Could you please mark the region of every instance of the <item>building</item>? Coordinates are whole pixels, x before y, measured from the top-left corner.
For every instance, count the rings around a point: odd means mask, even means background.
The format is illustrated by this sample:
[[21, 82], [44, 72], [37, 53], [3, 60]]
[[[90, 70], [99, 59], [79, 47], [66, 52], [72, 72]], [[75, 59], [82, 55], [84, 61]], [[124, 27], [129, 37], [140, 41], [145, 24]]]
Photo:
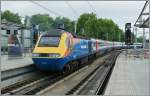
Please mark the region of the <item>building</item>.
[[2, 53], [7, 53], [8, 49], [8, 36], [11, 34], [16, 34], [20, 42], [22, 47], [24, 50], [28, 50], [31, 49], [32, 45], [32, 37], [31, 30], [29, 29], [21, 28], [21, 26], [13, 23], [7, 22], [2, 21], [1, 28], [1, 33], [0, 31], [1, 39], [1, 49]]

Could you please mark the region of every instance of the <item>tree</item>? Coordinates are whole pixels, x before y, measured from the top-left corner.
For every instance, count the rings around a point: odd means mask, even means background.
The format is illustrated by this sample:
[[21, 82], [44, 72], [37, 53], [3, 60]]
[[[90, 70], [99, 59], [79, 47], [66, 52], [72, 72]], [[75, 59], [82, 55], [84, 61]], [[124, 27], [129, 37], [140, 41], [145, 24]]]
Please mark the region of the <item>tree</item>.
[[37, 15], [32, 15], [31, 19], [30, 20], [32, 25], [39, 25], [39, 30], [42, 31], [48, 31], [52, 29], [53, 22], [53, 18], [51, 17], [47, 14], [35, 14]]
[[84, 27], [85, 31], [83, 34], [83, 35], [87, 35], [85, 36], [93, 38], [98, 38], [98, 34], [99, 30], [98, 29], [98, 25], [97, 18], [95, 16], [93, 17], [92, 18], [87, 20]]
[[[80, 16], [77, 21], [77, 35], [85, 36], [91, 38], [96, 38], [111, 41], [119, 41], [123, 42], [125, 38], [124, 39], [125, 35], [124, 33], [112, 19], [102, 18], [97, 18], [96, 14], [92, 13], [85, 13], [81, 15]], [[52, 29], [57, 28], [61, 25], [59, 24], [64, 25], [65, 30], [69, 31], [70, 32], [74, 33], [74, 31], [75, 21], [70, 20], [69, 18], [63, 17], [57, 17], [54, 19], [47, 14], [36, 14], [29, 17], [27, 18], [26, 17], [25, 25], [28, 25], [29, 29], [31, 25], [39, 25], [39, 31], [50, 31]], [[16, 23], [20, 24], [21, 22], [21, 20], [18, 14], [15, 14], [9, 11], [6, 11], [2, 13], [2, 19], [6, 19], [7, 21]], [[30, 18], [30, 20], [28, 19], [29, 18]]]
[[15, 14], [9, 11], [9, 10], [5, 10], [7, 11], [2, 12], [1, 17], [1, 19], [4, 19], [8, 21], [9, 22], [18, 23], [16, 24], [21, 24], [21, 20], [18, 14], [17, 13]]
[[103, 18], [99, 18], [99, 20], [96, 16], [96, 14], [92, 13], [85, 13], [81, 15], [80, 16], [78, 20], [77, 27], [77, 34], [80, 35], [84, 35], [91, 38], [97, 38], [105, 40], [114, 41], [119, 41], [119, 38], [121, 42], [124, 38], [123, 35], [124, 37], [124, 34], [122, 30], [118, 27], [119, 26], [112, 21], [114, 20], [104, 18], [103, 20]]
[[137, 38], [137, 42], [139, 43], [143, 43], [143, 36], [141, 36]]
[[[77, 23], [77, 34], [80, 35], [86, 35], [86, 32], [86, 31], [89, 32], [90, 28], [88, 31], [87, 29], [89, 28], [85, 27], [88, 25], [86, 24], [87, 22], [90, 23], [90, 20], [93, 18], [97, 19], [96, 18], [96, 14], [92, 13], [85, 13], [81, 15], [80, 16]], [[83, 29], [84, 31], [85, 33], [83, 33]], [[88, 34], [89, 33], [87, 33], [87, 34]], [[85, 30], [85, 29], [86, 29], [86, 30]]]

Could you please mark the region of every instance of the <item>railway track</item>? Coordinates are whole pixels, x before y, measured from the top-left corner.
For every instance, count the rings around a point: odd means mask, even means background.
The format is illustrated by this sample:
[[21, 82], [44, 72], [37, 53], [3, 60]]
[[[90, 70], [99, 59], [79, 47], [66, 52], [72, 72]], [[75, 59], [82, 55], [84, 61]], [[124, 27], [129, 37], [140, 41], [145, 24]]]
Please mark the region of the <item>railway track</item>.
[[17, 77], [17, 76], [21, 75], [35, 71], [36, 71], [36, 69], [34, 65], [32, 64], [30, 65], [19, 68], [12, 69], [6, 70], [1, 72], [1, 81], [7, 80], [11, 78]]
[[[59, 78], [55, 78], [55, 76], [58, 77], [57, 75], [51, 75], [53, 76], [48, 76], [41, 78], [38, 80], [36, 80], [33, 82], [19, 88], [9, 92], [9, 93], [6, 94], [9, 95], [7, 94], [15, 95], [13, 94], [18, 95], [30, 95], [34, 94], [42, 89], [47, 86], [48, 86], [49, 83], [54, 82], [54, 80], [58, 79]], [[51, 80], [52, 78], [53, 80]]]
[[[3, 74], [3, 78], [7, 78], [5, 79], [3, 79], [1, 85], [1, 89], [2, 87], [1, 93], [4, 95], [9, 95], [13, 94], [18, 95], [30, 95], [34, 94], [50, 85], [59, 80], [67, 75], [72, 74], [70, 73], [63, 74], [59, 72], [54, 73], [50, 72], [43, 72], [39, 71], [34, 68], [29, 68], [32, 66], [27, 66], [28, 70], [27, 71], [26, 68], [24, 68], [26, 70], [21, 71], [20, 73], [19, 71], [20, 69], [24, 69], [23, 68], [16, 68], [18, 69], [14, 70], [16, 69], [10, 70], [7, 71], [12, 71], [12, 74], [10, 75], [4, 76]], [[5, 74], [7, 73], [9, 72], [5, 72]], [[79, 68], [82, 67], [81, 65]], [[73, 72], [76, 70], [71, 71]], [[16, 72], [13, 72], [14, 71]]]
[[43, 72], [35, 71], [33, 72], [28, 73], [21, 75], [20, 75], [16, 77], [12, 78], [2, 81], [1, 86], [2, 90], [1, 88], [1, 92], [2, 94], [6, 94], [12, 91], [13, 90], [21, 87], [31, 83], [35, 81], [45, 77], [51, 74], [47, 74]]
[[[63, 73], [57, 72], [55, 73], [49, 74], [48, 76], [48, 73], [46, 77], [45, 74], [43, 76], [42, 74], [40, 78], [38, 74], [38, 72], [36, 76], [38, 75], [38, 79], [36, 78], [30, 80], [26, 80], [24, 83], [24, 81], [19, 84], [18, 84], [19, 82], [16, 83], [16, 85], [14, 84], [10, 86], [7, 86], [9, 87], [3, 89], [2, 92], [2, 93], [6, 93], [3, 95], [32, 95], [37, 93], [47, 87], [59, 80], [60, 80], [64, 77], [72, 73], [61, 74]], [[73, 72], [76, 70], [72, 71]], [[13, 86], [15, 87], [10, 87]], [[21, 85], [23, 86], [20, 86]]]
[[[66, 94], [70, 95], [68, 94], [84, 95], [103, 95], [105, 91], [107, 84], [109, 80], [109, 78], [113, 69], [115, 62], [117, 57], [120, 52], [116, 52], [118, 53], [113, 53], [113, 55], [112, 55], [106, 59], [106, 60], [102, 66], [101, 65], [98, 69], [97, 68], [93, 74], [89, 74], [87, 77], [87, 78], [83, 79], [85, 80], [80, 82], [82, 83], [80, 83], [72, 89]], [[85, 81], [87, 82], [84, 82]]]
[[50, 73], [42, 72], [36, 69], [37, 68], [33, 65], [28, 65], [30, 66], [26, 66], [19, 68], [13, 69], [2, 71], [1, 76], [1, 94], [11, 94], [8, 92], [10, 92], [21, 87], [22, 87], [35, 81], [50, 75], [54, 73]]
[[[58, 95], [62, 94], [69, 95], [73, 94], [78, 95], [86, 95], [90, 89], [91, 91], [90, 86], [85, 86], [87, 85], [92, 85], [92, 83], [90, 84], [88, 83], [91, 82], [92, 79], [93, 81], [93, 77], [98, 73], [101, 78], [101, 80], [99, 80], [101, 87], [99, 86], [97, 86], [96, 90], [95, 88], [95, 92], [94, 94], [99, 94], [98, 87], [101, 91], [103, 88], [103, 92], [105, 88], [104, 85], [105, 82], [105, 86], [107, 84], [105, 80], [106, 80], [106, 77], [107, 79], [110, 72], [110, 69], [108, 72], [108, 68], [113, 68], [109, 66], [112, 66], [108, 64], [113, 63], [114, 63], [115, 60], [114, 60], [116, 57], [120, 52], [116, 53], [117, 52], [112, 53], [115, 55], [110, 54], [96, 61], [95, 60], [95, 64], [92, 64], [83, 68], [82, 68], [76, 72], [72, 74], [50, 86], [44, 90], [41, 90], [43, 91], [37, 93], [37, 95], [47, 95], [51, 94]], [[107, 75], [105, 74], [103, 73], [107, 73]], [[112, 60], [110, 59], [113, 58]], [[102, 73], [104, 74], [99, 74]], [[93, 93], [91, 94], [93, 95]], [[114, 54], [115, 53], [117, 54]], [[84, 93], [81, 93], [82, 92]]]
[[[79, 84], [75, 84], [72, 88], [68, 88], [68, 90], [64, 91], [64, 94], [70, 94], [77, 93], [75, 92], [79, 89], [75, 87], [78, 86], [80, 86], [85, 82], [83, 82], [85, 80], [86, 80], [93, 74], [94, 74], [99, 67], [103, 65], [101, 64], [94, 64], [96, 65], [91, 64], [84, 67], [82, 66], [80, 66], [79, 70], [75, 70], [70, 73], [63, 74], [63, 75], [58, 72], [46, 75], [43, 75], [42, 73], [41, 77], [37, 75], [41, 74], [37, 72], [35, 74], [34, 72], [35, 77], [37, 76], [37, 78], [31, 78], [25, 80], [19, 83], [18, 82], [9, 86], [4, 87], [4, 89], [2, 86], [2, 94], [7, 95], [33, 95], [35, 94], [40, 95], [47, 92], [48, 90], [53, 89], [59, 85], [59, 84], [63, 84], [65, 82], [63, 81], [68, 81], [69, 83], [69, 79], [77, 76], [78, 75], [83, 74], [83, 70], [84, 71], [85, 76], [81, 76], [85, 78], [83, 78], [83, 81], [81, 80], [81, 81], [77, 83]], [[104, 62], [110, 55], [110, 54], [106, 56], [105, 55], [102, 59], [104, 60], [98, 60], [102, 63], [104, 63]], [[88, 75], [86, 74], [85, 73], [85, 72], [89, 70], [90, 67], [91, 69], [92, 70], [96, 70], [94, 71], [90, 71]], [[3, 82], [7, 80], [5, 78], [5, 80]], [[104, 65], [107, 66], [107, 65], [108, 64]], [[30, 76], [33, 77], [33, 76], [34, 75]], [[78, 87], [80, 88], [82, 87]], [[90, 74], [91, 74], [91, 75], [89, 75]]]
[[13, 87], [17, 87], [18, 85], [18, 88], [20, 84], [21, 86], [25, 84], [24, 83], [28, 81], [29, 83], [29, 81], [31, 82], [30, 78], [32, 77], [32, 79], [35, 75], [37, 71], [33, 65], [28, 65], [30, 66], [26, 66], [19, 68], [7, 70], [1, 72], [1, 90], [2, 88], [1, 93], [3, 94], [7, 92], [13, 88]]

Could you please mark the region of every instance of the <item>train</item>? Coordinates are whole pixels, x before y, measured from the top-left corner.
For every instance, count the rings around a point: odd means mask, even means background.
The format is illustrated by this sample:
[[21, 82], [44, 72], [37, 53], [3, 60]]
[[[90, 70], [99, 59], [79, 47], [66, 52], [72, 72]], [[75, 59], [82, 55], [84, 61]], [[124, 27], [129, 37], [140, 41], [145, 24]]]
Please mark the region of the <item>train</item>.
[[61, 29], [57, 28], [59, 29], [53, 29], [52, 31], [48, 32], [46, 32], [40, 35], [34, 48], [32, 54], [32, 59], [34, 63], [39, 70], [48, 71], [61, 71], [65, 70], [68, 71], [80, 65], [78, 64], [84, 64], [93, 58], [115, 49], [120, 49], [123, 47], [123, 43], [119, 42], [112, 42], [98, 39], [92, 38], [87, 38], [75, 35], [65, 30]]

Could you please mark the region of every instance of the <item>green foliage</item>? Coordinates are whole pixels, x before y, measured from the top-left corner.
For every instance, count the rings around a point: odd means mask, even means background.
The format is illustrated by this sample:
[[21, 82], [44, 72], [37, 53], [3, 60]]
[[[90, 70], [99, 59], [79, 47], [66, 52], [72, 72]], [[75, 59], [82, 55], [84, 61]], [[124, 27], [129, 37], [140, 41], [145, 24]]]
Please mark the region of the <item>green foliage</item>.
[[32, 24], [36, 25], [39, 25], [39, 30], [42, 31], [47, 31], [52, 29], [53, 20], [52, 16], [51, 18], [48, 14], [35, 14], [37, 15], [32, 15], [32, 16], [30, 20], [31, 20], [31, 24], [34, 25]]
[[[77, 29], [76, 34], [92, 38], [96, 38], [105, 40], [114, 41], [124, 41], [125, 34], [124, 34], [123, 30], [120, 29], [117, 24], [114, 23], [113, 20], [105, 18], [97, 18], [96, 14], [92, 13], [85, 13], [81, 15], [80, 16], [77, 21]], [[48, 31], [54, 28], [58, 28], [60, 24], [63, 25], [64, 25], [65, 29], [70, 32], [74, 32], [75, 21], [70, 20], [69, 18], [63, 17], [57, 17], [54, 19], [47, 14], [34, 14], [36, 15], [32, 15], [30, 19], [30, 23], [31, 25], [36, 24], [34, 25], [39, 25], [39, 30], [42, 31]], [[4, 18], [8, 21], [21, 24], [20, 16], [19, 18], [18, 14], [11, 13], [10, 11], [6, 11], [2, 13], [2, 19], [4, 19]], [[139, 41], [141, 41], [141, 38], [139, 38]], [[27, 23], [26, 21], [25, 23]]]
[[21, 20], [18, 14], [15, 14], [9, 11], [10, 10], [5, 10], [7, 11], [2, 12], [1, 17], [1, 19], [4, 19], [8, 21], [9, 22], [18, 23], [16, 24], [21, 24]]
[[79, 35], [83, 35], [88, 37], [97, 38], [105, 40], [114, 41], [124, 41], [124, 34], [122, 30], [120, 29], [119, 28], [111, 19], [107, 19], [99, 18], [99, 20], [96, 16], [96, 14], [92, 13], [85, 13], [81, 15], [78, 20], [77, 27], [77, 34]]
[[140, 43], [144, 42], [143, 41], [143, 36], [141, 36], [137, 38], [137, 42]]
[[[89, 32], [91, 29], [90, 27], [90, 29], [87, 27], [85, 26], [89, 25], [85, 23], [90, 23], [90, 20], [92, 20], [96, 19], [96, 14], [92, 13], [91, 14], [87, 13], [85, 13], [81, 15], [78, 20], [77, 25], [77, 34], [80, 35], [85, 35], [90, 36]], [[92, 25], [91, 23], [90, 25]], [[87, 31], [87, 32], [86, 33], [86, 31]]]

